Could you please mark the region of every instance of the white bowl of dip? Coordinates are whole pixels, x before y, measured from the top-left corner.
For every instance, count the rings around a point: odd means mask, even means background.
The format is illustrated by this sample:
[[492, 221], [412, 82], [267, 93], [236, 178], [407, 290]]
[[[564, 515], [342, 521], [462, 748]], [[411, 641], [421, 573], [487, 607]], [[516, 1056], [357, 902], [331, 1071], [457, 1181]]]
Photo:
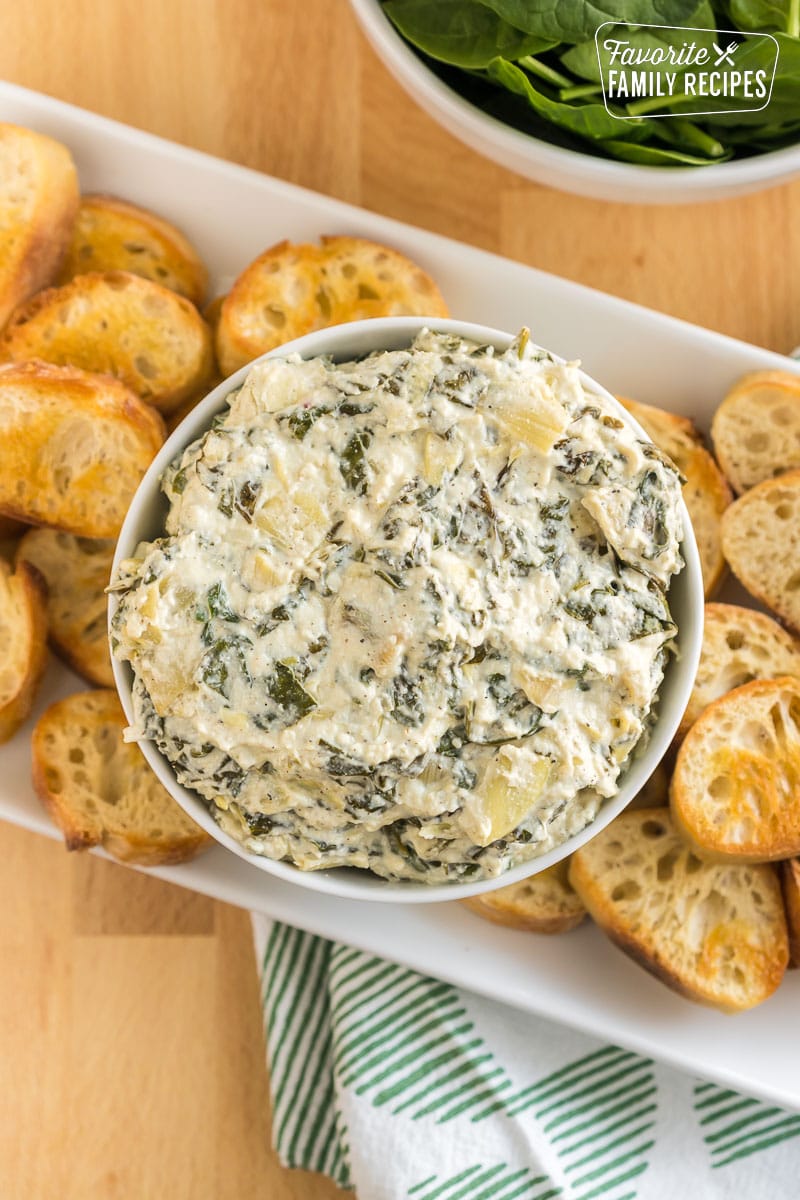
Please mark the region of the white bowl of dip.
[[[578, 833], [547, 852], [510, 868], [499, 877], [468, 882], [429, 884], [408, 880], [388, 881], [368, 871], [341, 867], [305, 872], [290, 862], [276, 861], [248, 851], [241, 842], [220, 828], [204, 799], [179, 783], [172, 765], [151, 740], [140, 742], [141, 750], [159, 780], [190, 817], [224, 847], [264, 872], [312, 890], [353, 899], [415, 903], [457, 900], [506, 886], [544, 870], [571, 854], [607, 826], [640, 790], [668, 749], [686, 707], [695, 677], [702, 640], [704, 596], [700, 561], [688, 513], [681, 500], [681, 515], [685, 532], [681, 550], [686, 566], [672, 581], [667, 595], [678, 632], [675, 639], [678, 652], [669, 659], [658, 695], [655, 715], [648, 739], [634, 750], [624, 769], [617, 794], [602, 803], [595, 818]], [[320, 330], [282, 346], [255, 362], [297, 354], [306, 359], [325, 356], [344, 363], [376, 351], [405, 349], [424, 327], [505, 351], [514, 339], [512, 334], [479, 325], [452, 320], [399, 317], [358, 322]], [[161, 490], [161, 478], [168, 465], [190, 444], [206, 432], [215, 416], [226, 407], [226, 397], [241, 386], [254, 364], [247, 365], [213, 390], [172, 433], [154, 460], [136, 492], [119, 537], [112, 573], [114, 579], [120, 561], [134, 556], [137, 545], [163, 535], [168, 503]], [[112, 659], [116, 685], [128, 720], [134, 722], [132, 687], [134, 676], [128, 663]], [[581, 371], [581, 383], [587, 392], [601, 395], [625, 423], [649, 441], [635, 421], [607, 391]], [[118, 605], [112, 592], [110, 599], [110, 618]]]

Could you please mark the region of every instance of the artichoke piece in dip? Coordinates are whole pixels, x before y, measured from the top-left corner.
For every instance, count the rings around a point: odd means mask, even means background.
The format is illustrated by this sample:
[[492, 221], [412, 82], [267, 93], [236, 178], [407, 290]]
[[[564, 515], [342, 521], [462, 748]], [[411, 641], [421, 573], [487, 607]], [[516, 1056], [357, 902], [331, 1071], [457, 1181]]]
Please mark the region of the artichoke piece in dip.
[[255, 366], [208, 431], [186, 449], [165, 474], [162, 487], [170, 505], [165, 534], [120, 565], [112, 641], [116, 657], [129, 661], [135, 676], [136, 737], [154, 740], [184, 785], [206, 799], [218, 822], [252, 852], [312, 869], [348, 865], [391, 878], [436, 883], [495, 876], [578, 833], [617, 790], [621, 771], [648, 727], [675, 631], [665, 592], [681, 565], [680, 478], [672, 465], [600, 396], [585, 390], [577, 366], [555, 362], [521, 337], [505, 352], [425, 330], [409, 349], [375, 353], [357, 362], [276, 358]]

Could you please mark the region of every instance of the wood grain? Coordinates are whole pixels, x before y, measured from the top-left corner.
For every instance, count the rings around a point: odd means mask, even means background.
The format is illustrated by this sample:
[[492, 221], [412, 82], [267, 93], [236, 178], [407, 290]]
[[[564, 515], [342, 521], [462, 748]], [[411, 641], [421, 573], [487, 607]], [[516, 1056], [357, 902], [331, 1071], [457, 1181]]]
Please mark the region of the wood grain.
[[[642, 207], [572, 198], [529, 183], [484, 160], [445, 133], [401, 91], [360, 37], [345, 0], [108, 0], [31, 0], [4, 8], [0, 76], [202, 149], [778, 350], [800, 343], [800, 226], [791, 218], [800, 201], [800, 182], [744, 199], [703, 206]], [[65, 853], [58, 845], [0, 825], [0, 1064], [0, 1196], [5, 1200], [130, 1200], [162, 1196], [177, 1200], [326, 1200], [343, 1194], [318, 1176], [282, 1170], [269, 1147], [269, 1104], [257, 988], [248, 915], [107, 863]]]
[[0, 824], [0, 956], [0, 1061], [4, 1070], [0, 1098], [0, 1195], [5, 1200], [138, 1200], [169, 1196], [173, 1200], [328, 1200], [343, 1194], [320, 1176], [282, 1169], [269, 1145], [270, 1112], [257, 980], [248, 914], [98, 859], [66, 853], [60, 844]]

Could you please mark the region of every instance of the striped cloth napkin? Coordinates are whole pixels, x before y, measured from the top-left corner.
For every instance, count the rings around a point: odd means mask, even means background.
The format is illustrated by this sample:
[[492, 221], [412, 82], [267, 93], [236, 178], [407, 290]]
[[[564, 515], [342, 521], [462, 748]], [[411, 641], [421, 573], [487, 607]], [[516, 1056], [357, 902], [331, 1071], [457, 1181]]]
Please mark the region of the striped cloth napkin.
[[283, 1164], [322, 1172], [363, 1200], [706, 1200], [799, 1200], [800, 1186], [800, 1115], [689, 1077], [636, 1054], [485, 999], [352, 948], [254, 915], [273, 1106], [273, 1139]]

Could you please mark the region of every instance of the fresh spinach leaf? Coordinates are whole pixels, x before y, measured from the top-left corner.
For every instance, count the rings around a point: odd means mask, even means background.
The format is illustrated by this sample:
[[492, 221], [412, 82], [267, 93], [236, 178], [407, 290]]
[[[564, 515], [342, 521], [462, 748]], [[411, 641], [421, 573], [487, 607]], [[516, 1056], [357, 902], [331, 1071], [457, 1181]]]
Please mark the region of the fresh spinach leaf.
[[[430, 68], [448, 85], [485, 113], [531, 136], [576, 151], [649, 166], [704, 166], [783, 147], [800, 140], [800, 0], [617, 0], [594, 0], [583, 5], [575, 0], [388, 0], [384, 10], [404, 37], [431, 58]], [[712, 49], [718, 30], [767, 31], [779, 42], [778, 60], [770, 101], [762, 110], [730, 111], [730, 97], [704, 97], [704, 106], [712, 112], [696, 113], [698, 97], [678, 91], [672, 98], [649, 97], [608, 112], [603, 101], [595, 40], [598, 27], [608, 21], [627, 24], [626, 38], [637, 51], [683, 45], [685, 30], [696, 44]], [[736, 53], [737, 71], [765, 69], [764, 39], [742, 38]], [[654, 119], [649, 114], [668, 111], [672, 120]], [[680, 75], [688, 66], [670, 67]], [[643, 26], [677, 27], [649, 30]]]
[[577, 43], [593, 39], [598, 26], [608, 21], [656, 25], [689, 25], [691, 16], [697, 7], [697, 0], [594, 0], [585, 4], [578, 0], [484, 0], [485, 4], [501, 18], [520, 29], [557, 42]]
[[[604, 141], [603, 146], [613, 157], [628, 162], [651, 166], [706, 166], [712, 160], [708, 157], [668, 148], [613, 140]], [[725, 161], [733, 155], [730, 149], [713, 159], [717, 162]]]
[[800, 34], [800, 4], [795, 0], [730, 0], [729, 10], [731, 19], [739, 29], [746, 31], [775, 31], [787, 33], [796, 39]]
[[785, 125], [776, 125], [766, 124], [760, 127], [746, 126], [739, 127], [731, 126], [718, 126], [715, 130], [734, 150], [738, 150], [741, 156], [777, 149], [796, 143], [800, 138], [800, 112], [796, 121]]
[[593, 37], [591, 40], [568, 47], [560, 56], [561, 65], [580, 79], [600, 86], [602, 81], [596, 43]]
[[[704, 117], [704, 123], [715, 126], [768, 126], [775, 127], [786, 126], [796, 128], [800, 120], [800, 41], [784, 33], [774, 33], [774, 37], [778, 44], [778, 58], [769, 102], [764, 109], [739, 112], [725, 111], [726, 102], [730, 106], [730, 100], [709, 98], [706, 107], [712, 110], [719, 109]], [[737, 49], [736, 66], [739, 71], [764, 69], [765, 59], [762, 39], [749, 39]], [[688, 97], [688, 102], [684, 104], [677, 102], [673, 107], [676, 112], [684, 111], [697, 102]]]
[[[701, 0], [689, 17], [682, 24], [684, 28], [659, 30], [645, 29], [630, 29], [625, 35], [625, 40], [629, 41], [633, 50], [645, 52], [674, 46], [678, 50], [686, 39], [686, 27], [691, 27], [691, 37], [697, 46], [712, 50], [717, 22], [711, 3], [707, 0]], [[569, 71], [581, 78], [600, 85], [601, 79], [596, 41], [593, 31], [589, 39], [567, 49], [560, 57], [561, 64]], [[688, 68], [684, 65], [668, 68], [672, 71], [681, 72]], [[697, 30], [709, 30], [698, 34]]]
[[418, 49], [439, 61], [469, 69], [483, 68], [498, 54], [513, 59], [529, 54], [537, 54], [551, 47], [552, 41], [521, 30], [502, 18], [479, 0], [389, 0], [383, 10], [401, 34]]
[[686, 153], [702, 155], [711, 160], [723, 161], [732, 154], [719, 140], [687, 118], [674, 116], [668, 120], [659, 122], [659, 133], [661, 140], [671, 147]]
[[624, 120], [611, 115], [603, 104], [591, 103], [572, 105], [553, 100], [534, 87], [525, 72], [514, 64], [502, 58], [496, 58], [488, 65], [488, 74], [497, 84], [522, 97], [536, 113], [582, 137], [591, 140], [602, 140], [611, 139], [639, 141], [654, 134], [653, 123], [646, 119]]
[[[778, 57], [769, 100], [764, 107], [732, 111], [730, 97], [703, 96], [703, 105], [708, 111], [702, 115], [703, 124], [715, 127], [751, 127], [753, 139], [758, 136], [757, 127], [779, 128], [784, 125], [794, 129], [800, 120], [800, 41], [785, 34], [776, 33], [772, 35], [778, 43]], [[629, 112], [636, 115], [667, 108], [673, 113], [692, 116], [698, 105], [697, 96], [680, 92], [668, 99], [648, 99], [634, 102], [627, 106]], [[765, 39], [752, 37], [742, 42], [736, 52], [736, 69], [740, 72], [765, 70], [768, 59], [765, 53]]]

